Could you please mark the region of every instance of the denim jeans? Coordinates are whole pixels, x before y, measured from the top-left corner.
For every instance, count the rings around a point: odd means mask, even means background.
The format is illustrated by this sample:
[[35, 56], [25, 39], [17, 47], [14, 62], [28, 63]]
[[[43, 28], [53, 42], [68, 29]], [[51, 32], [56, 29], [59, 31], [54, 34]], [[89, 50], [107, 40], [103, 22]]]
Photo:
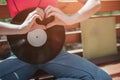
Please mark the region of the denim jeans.
[[24, 62], [20, 60], [14, 56], [11, 57], [5, 60], [0, 63], [0, 80], [29, 80], [30, 77], [39, 69], [45, 70], [47, 72], [55, 76], [56, 78], [57, 76], [57, 80], [112, 80], [110, 76], [105, 72], [101, 69], [89, 61], [81, 57], [74, 54], [67, 53], [66, 51], [61, 51], [59, 55], [55, 58], [47, 63], [43, 64], [36, 65], [32, 65]]

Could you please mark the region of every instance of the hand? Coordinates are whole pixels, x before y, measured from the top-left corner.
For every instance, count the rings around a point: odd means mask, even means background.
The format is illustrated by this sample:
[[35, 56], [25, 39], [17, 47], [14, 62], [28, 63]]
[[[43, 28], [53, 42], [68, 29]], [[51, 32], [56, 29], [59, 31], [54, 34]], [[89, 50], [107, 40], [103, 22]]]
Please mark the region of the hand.
[[46, 28], [49, 28], [55, 25], [71, 25], [75, 23], [77, 22], [75, 22], [78, 16], [79, 15], [74, 14], [76, 15], [69, 16], [65, 14], [59, 9], [55, 7], [51, 6], [49, 6], [45, 9], [46, 17], [46, 18], [51, 16], [55, 16], [55, 20], [47, 25]]
[[[42, 9], [38, 8], [36, 8], [33, 12], [29, 13], [27, 17], [23, 23], [17, 28], [21, 30], [22, 30], [23, 33], [27, 33], [27, 32], [35, 29], [38, 28], [38, 27], [34, 27], [34, 26], [36, 23], [36, 19], [39, 18], [41, 20], [43, 20], [44, 16], [44, 11]], [[46, 27], [40, 26], [42, 27], [39, 26], [39, 28], [44, 29]]]
[[36, 8], [33, 12], [29, 13], [27, 17], [23, 23], [24, 24], [22, 24], [17, 28], [22, 29], [28, 26], [30, 27], [34, 22], [35, 22], [36, 18], [40, 18], [38, 19], [43, 20], [44, 16], [44, 13], [42, 9], [38, 8]]

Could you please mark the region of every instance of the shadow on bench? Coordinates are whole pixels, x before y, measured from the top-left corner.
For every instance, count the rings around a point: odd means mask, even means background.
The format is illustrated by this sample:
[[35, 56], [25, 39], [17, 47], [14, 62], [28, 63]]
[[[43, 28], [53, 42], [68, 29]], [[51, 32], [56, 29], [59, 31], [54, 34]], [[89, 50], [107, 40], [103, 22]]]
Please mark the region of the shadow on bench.
[[38, 70], [31, 78], [30, 80], [54, 80], [56, 78], [54, 76], [42, 70]]

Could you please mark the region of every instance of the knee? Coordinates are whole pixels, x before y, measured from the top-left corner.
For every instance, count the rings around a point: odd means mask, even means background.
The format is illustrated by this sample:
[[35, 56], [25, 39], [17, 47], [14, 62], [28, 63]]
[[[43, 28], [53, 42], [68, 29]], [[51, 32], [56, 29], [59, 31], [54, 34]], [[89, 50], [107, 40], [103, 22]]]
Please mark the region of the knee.
[[20, 80], [18, 75], [16, 75], [18, 74], [14, 72], [9, 74], [8, 74], [1, 77], [0, 76], [0, 80]]
[[98, 79], [103, 80], [112, 80], [112, 78], [108, 75], [110, 74], [108, 74], [104, 71], [103, 70], [99, 70], [97, 76]]

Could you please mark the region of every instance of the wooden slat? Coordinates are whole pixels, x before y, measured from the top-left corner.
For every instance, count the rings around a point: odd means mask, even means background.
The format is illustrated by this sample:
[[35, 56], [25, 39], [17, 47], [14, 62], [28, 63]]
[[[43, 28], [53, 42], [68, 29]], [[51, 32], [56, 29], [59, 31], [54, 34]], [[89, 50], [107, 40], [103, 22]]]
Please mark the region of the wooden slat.
[[113, 11], [120, 10], [120, 1], [103, 1], [102, 4], [101, 9], [98, 11], [102, 12], [109, 11]]
[[120, 23], [120, 16], [119, 16], [117, 17], [116, 18], [116, 23]]
[[120, 28], [118, 28], [120, 27], [116, 28], [116, 37], [119, 38], [120, 38]]
[[118, 53], [119, 54], [110, 55], [96, 58], [92, 59], [89, 60], [99, 66], [102, 66], [106, 64], [110, 64], [112, 62], [120, 62], [120, 54]]
[[101, 68], [105, 71], [112, 77], [120, 77], [120, 62], [110, 62], [112, 63], [101, 66]]
[[68, 52], [72, 54], [76, 53], [81, 54], [82, 57], [83, 55], [83, 49], [76, 49], [74, 50], [68, 50]]
[[[78, 11], [84, 4], [83, 4], [79, 2], [59, 2], [59, 7], [64, 13], [68, 14], [72, 14]], [[98, 12], [112, 11], [120, 10], [120, 1], [116, 0], [114, 1], [102, 1], [101, 8]]]
[[72, 14], [79, 10], [84, 4], [77, 2], [59, 2], [58, 8], [59, 7], [64, 13], [68, 14]]
[[80, 23], [75, 23], [77, 24], [70, 25], [66, 25], [65, 28], [67, 30], [71, 30], [73, 28], [80, 28]]
[[81, 32], [78, 32], [74, 31], [74, 32], [67, 33], [66, 35], [65, 44], [72, 43], [80, 43], [81, 41]]
[[[66, 33], [66, 37], [65, 44], [78, 42], [81, 43], [82, 42], [81, 37], [81, 31], [75, 31], [71, 32], [68, 32]], [[120, 37], [120, 28], [116, 28], [116, 36], [118, 40]]]
[[8, 9], [6, 5], [0, 5], [0, 18], [9, 18], [10, 17]]
[[112, 80], [120, 80], [120, 77], [114, 77], [116, 78], [112, 78]]

